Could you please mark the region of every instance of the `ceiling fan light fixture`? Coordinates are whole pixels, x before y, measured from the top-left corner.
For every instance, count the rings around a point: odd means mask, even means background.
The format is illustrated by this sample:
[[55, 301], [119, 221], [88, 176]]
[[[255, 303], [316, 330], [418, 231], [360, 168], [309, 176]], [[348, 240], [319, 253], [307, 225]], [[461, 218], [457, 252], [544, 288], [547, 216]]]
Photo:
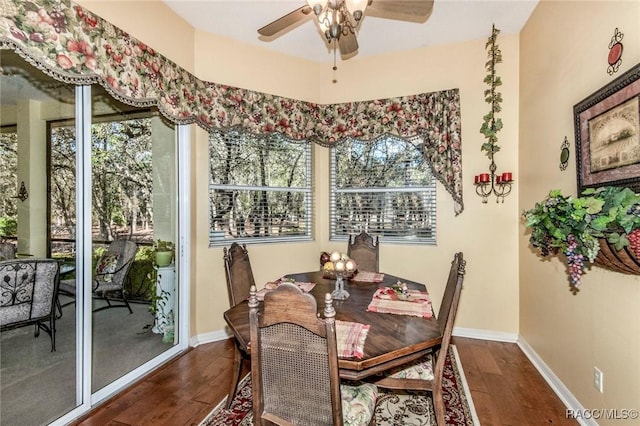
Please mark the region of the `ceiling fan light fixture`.
[[331, 26], [334, 21], [334, 16], [335, 10], [328, 8], [324, 10], [317, 16], [319, 25], [322, 32], [326, 34], [330, 30]]
[[321, 32], [324, 34], [328, 42], [340, 39], [341, 35], [355, 34], [363, 16], [364, 10], [368, 4], [368, 0], [330, 0], [326, 1], [316, 0], [307, 0], [308, 4], [312, 7], [317, 18]]
[[309, 6], [314, 12], [316, 16], [319, 16], [326, 7], [328, 2], [328, 0], [307, 0], [307, 3]]
[[347, 9], [353, 16], [355, 20], [359, 22], [363, 16], [366, 8], [369, 2], [368, 0], [345, 0], [345, 4]]
[[332, 39], [338, 39], [342, 31], [342, 25], [341, 25], [337, 22], [333, 22], [330, 27], [329, 30]]

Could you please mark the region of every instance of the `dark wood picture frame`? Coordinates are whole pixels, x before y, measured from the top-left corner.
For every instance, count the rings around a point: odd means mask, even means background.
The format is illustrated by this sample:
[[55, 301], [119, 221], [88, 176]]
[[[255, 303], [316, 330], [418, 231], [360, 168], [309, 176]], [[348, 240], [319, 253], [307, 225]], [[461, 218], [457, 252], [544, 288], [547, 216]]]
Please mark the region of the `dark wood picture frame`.
[[587, 188], [606, 186], [615, 186], [628, 187], [639, 193], [640, 189], [640, 64], [639, 63], [605, 86], [581, 101], [574, 106], [574, 118], [576, 149], [576, 166], [578, 196]]

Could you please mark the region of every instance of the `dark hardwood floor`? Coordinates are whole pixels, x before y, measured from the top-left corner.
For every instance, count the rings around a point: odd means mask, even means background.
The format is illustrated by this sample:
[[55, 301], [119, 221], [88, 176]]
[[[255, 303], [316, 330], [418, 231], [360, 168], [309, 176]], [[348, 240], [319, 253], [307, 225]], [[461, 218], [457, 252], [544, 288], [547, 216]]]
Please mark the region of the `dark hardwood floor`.
[[[172, 361], [97, 408], [72, 425], [197, 425], [225, 396], [230, 379], [233, 350], [233, 340], [200, 345]], [[480, 422], [483, 426], [498, 425], [577, 425], [577, 421], [566, 419], [566, 408], [516, 344], [461, 338], [454, 339]]]

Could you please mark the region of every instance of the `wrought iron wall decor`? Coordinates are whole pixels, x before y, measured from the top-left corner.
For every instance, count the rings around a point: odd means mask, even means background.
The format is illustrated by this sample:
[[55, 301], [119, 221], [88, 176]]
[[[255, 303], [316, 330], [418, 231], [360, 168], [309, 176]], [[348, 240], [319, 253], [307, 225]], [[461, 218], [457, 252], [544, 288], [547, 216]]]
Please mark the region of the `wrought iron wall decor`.
[[24, 181], [22, 181], [19, 188], [17, 195], [13, 197], [18, 199], [22, 202], [26, 201], [27, 198], [28, 200], [28, 194]]
[[511, 193], [513, 178], [512, 172], [497, 173], [497, 167], [494, 160], [495, 153], [500, 150], [497, 134], [503, 127], [502, 121], [496, 114], [501, 111], [502, 94], [496, 89], [503, 84], [496, 72], [496, 64], [502, 63], [502, 54], [496, 42], [500, 31], [493, 25], [492, 33], [486, 44], [488, 55], [488, 60], [484, 66], [488, 73], [484, 80], [490, 87], [484, 91], [486, 101], [490, 106], [490, 112], [483, 117], [483, 123], [480, 130], [487, 140], [482, 144], [481, 151], [485, 151], [487, 156], [490, 160], [489, 173], [482, 173], [475, 176], [474, 181], [476, 192], [482, 199], [482, 203], [487, 203], [488, 197], [492, 195], [496, 195], [496, 202], [504, 202], [504, 198]]
[[560, 160], [560, 164], [559, 166], [561, 171], [562, 171], [566, 170], [568, 163], [568, 162], [570, 155], [568, 138], [565, 136], [564, 140], [561, 146]]
[[616, 28], [609, 44], [608, 64], [607, 71], [610, 76], [617, 72], [622, 62], [623, 44], [622, 46], [621, 40], [623, 39], [624, 35]]

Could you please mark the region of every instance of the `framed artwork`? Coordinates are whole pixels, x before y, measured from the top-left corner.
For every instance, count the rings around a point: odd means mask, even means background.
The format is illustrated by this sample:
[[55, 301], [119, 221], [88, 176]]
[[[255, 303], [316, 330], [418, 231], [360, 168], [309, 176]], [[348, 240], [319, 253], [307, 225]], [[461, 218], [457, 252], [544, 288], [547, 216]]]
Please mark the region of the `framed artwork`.
[[574, 120], [576, 144], [577, 178], [578, 195], [586, 188], [605, 186], [619, 186], [628, 187], [640, 193], [640, 64], [638, 64], [574, 106]]

